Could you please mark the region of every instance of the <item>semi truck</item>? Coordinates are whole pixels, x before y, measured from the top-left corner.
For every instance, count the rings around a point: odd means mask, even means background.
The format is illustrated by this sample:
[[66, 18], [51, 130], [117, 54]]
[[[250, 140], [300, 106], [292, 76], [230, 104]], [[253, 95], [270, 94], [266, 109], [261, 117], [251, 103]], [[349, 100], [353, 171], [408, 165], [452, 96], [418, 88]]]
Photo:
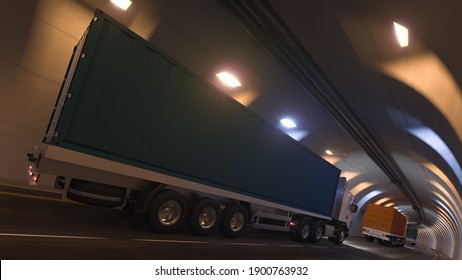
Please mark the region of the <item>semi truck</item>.
[[375, 239], [387, 245], [394, 246], [404, 246], [407, 221], [407, 218], [394, 208], [373, 204], [368, 204], [365, 215], [362, 232], [367, 241], [374, 241]]
[[55, 175], [55, 187], [62, 190], [64, 198], [95, 206], [120, 207], [146, 222], [157, 233], [171, 233], [188, 227], [194, 234], [207, 236], [219, 228], [226, 237], [238, 237], [247, 226], [268, 230], [286, 231], [293, 240], [319, 242], [324, 236], [340, 245], [348, 235], [353, 214], [357, 209], [354, 198], [347, 188], [345, 178], [340, 177], [340, 170], [280, 130], [270, 125], [246, 107], [224, 93], [100, 10], [97, 10], [93, 19], [74, 50], [42, 143], [28, 152], [30, 184], [38, 185], [41, 173]]

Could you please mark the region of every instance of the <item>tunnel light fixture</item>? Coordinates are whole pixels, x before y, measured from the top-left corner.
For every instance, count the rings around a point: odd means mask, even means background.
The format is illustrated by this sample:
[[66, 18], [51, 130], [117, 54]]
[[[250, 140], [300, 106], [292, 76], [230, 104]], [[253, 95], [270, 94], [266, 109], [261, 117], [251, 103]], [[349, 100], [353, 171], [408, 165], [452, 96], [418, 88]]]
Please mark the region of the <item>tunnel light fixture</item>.
[[284, 127], [289, 128], [293, 128], [297, 127], [296, 123], [292, 120], [288, 118], [284, 118], [280, 120], [280, 122]]
[[329, 155], [333, 155], [333, 152], [331, 150], [327, 149], [326, 151], [325, 149], [325, 153]]
[[241, 84], [240, 82], [234, 75], [227, 72], [221, 72], [215, 75], [220, 79], [221, 82], [230, 87], [232, 87], [232, 88], [241, 86]]
[[129, 8], [132, 3], [130, 0], [109, 0], [118, 7], [125, 11]]
[[408, 45], [408, 29], [405, 27], [395, 22], [393, 22], [396, 36], [401, 47], [407, 47]]

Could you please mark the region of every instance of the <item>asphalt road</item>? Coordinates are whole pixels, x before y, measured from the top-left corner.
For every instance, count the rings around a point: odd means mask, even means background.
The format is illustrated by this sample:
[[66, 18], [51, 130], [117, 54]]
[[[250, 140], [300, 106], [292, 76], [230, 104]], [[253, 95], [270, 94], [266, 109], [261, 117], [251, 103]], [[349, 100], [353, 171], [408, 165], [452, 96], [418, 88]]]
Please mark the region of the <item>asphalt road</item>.
[[111, 260], [116, 259], [160, 259], [164, 260], [185, 259], [201, 260], [205, 259], [222, 260], [249, 259], [258, 260], [275, 259], [340, 260], [369, 260], [404, 259], [412, 260], [448, 258], [421, 246], [407, 246], [403, 248], [391, 248], [375, 243], [371, 243], [357, 237], [350, 237], [341, 247], [323, 239], [319, 244], [291, 242], [285, 234], [263, 231], [249, 230], [237, 239], [228, 239], [217, 233], [209, 237], [198, 237], [185, 232], [166, 235], [152, 233], [145, 225], [132, 226], [131, 221], [122, 210], [93, 207], [61, 200], [58, 194], [0, 186], [0, 260], [19, 259], [86, 259], [90, 260], [103, 259]]

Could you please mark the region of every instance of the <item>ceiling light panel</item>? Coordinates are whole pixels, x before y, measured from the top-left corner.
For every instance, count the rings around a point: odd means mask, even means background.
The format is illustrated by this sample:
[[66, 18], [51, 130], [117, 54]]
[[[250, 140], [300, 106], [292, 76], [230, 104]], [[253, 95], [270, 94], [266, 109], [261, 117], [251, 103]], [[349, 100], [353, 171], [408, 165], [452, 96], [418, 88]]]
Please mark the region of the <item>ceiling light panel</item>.
[[289, 128], [293, 128], [297, 127], [296, 123], [292, 120], [288, 118], [284, 118], [280, 120], [280, 122], [284, 127]]
[[401, 25], [395, 22], [392, 23], [394, 23], [395, 33], [397, 37], [399, 43], [401, 47], [407, 47], [408, 45], [408, 29]]
[[125, 11], [129, 8], [132, 3], [130, 0], [110, 0], [111, 2], [120, 8]]
[[234, 75], [227, 72], [221, 72], [215, 75], [220, 79], [220, 80], [222, 83], [232, 88], [241, 86], [241, 84], [240, 82]]

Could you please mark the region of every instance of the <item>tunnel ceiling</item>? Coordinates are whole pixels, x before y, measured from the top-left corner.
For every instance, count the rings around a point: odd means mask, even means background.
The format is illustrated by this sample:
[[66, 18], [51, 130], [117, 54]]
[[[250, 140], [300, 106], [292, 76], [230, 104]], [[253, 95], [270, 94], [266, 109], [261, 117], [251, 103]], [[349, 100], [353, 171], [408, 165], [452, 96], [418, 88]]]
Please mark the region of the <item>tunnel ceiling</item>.
[[[8, 97], [1, 107], [0, 121], [12, 131], [17, 131], [24, 138], [38, 139], [46, 124], [72, 49], [91, 20], [94, 9], [100, 8], [247, 107], [341, 169], [361, 207], [373, 202], [395, 207], [408, 217], [408, 222], [420, 224], [426, 236], [452, 239], [452, 246], [460, 241], [462, 213], [461, 205], [462, 177], [462, 95], [460, 87], [462, 83], [462, 19], [457, 13], [462, 10], [462, 1], [415, 0], [411, 1], [373, 1], [361, 0], [339, 1], [292, 1], [132, 0], [132, 6], [125, 12], [116, 8], [106, 0], [22, 0], [1, 2], [2, 23], [18, 22], [17, 17], [25, 18], [12, 31], [4, 30], [3, 37], [13, 38], [1, 47], [3, 92], [30, 92], [27, 97]], [[215, 74], [225, 70], [235, 73], [242, 83], [241, 87], [230, 89], [219, 83]], [[403, 48], [397, 43], [393, 21], [409, 29], [409, 45]], [[24, 106], [13, 112], [11, 106], [21, 106], [15, 98], [24, 98], [29, 103], [37, 103], [32, 112]], [[291, 117], [298, 127], [289, 129], [282, 126], [279, 119]], [[45, 98], [31, 92], [32, 87], [47, 94]], [[10, 145], [16, 151], [21, 149], [13, 141]], [[462, 253], [448, 252], [458, 257]], [[33, 122], [28, 121], [28, 117], [35, 117]]]

